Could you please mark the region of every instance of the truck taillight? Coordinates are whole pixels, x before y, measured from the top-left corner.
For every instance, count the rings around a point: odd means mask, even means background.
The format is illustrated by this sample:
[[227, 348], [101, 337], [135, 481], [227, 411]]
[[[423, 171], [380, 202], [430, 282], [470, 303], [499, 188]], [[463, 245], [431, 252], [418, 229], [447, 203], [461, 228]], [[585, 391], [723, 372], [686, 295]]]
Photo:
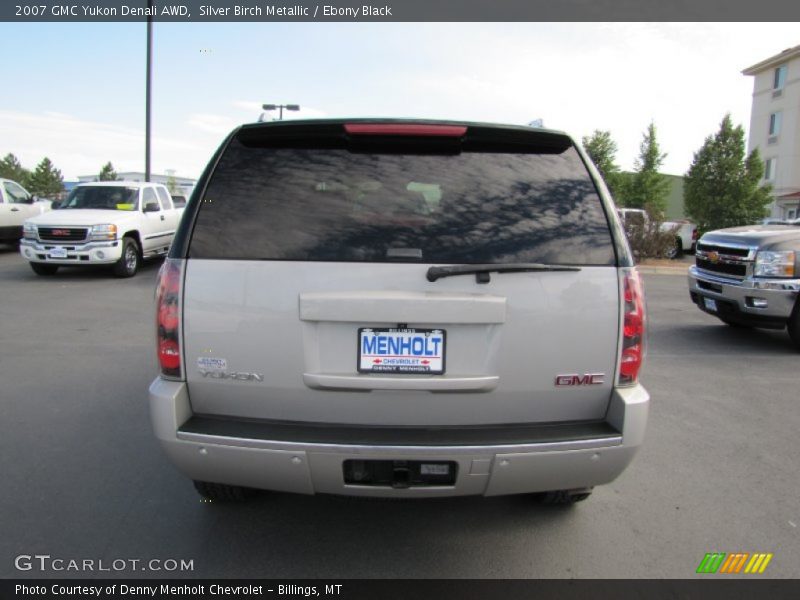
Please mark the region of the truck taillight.
[[181, 295], [183, 268], [183, 261], [176, 259], [166, 259], [161, 268], [159, 274], [156, 292], [156, 302], [157, 350], [160, 369], [162, 376], [171, 379], [182, 379], [182, 374], [180, 318], [181, 310]]
[[639, 273], [635, 268], [623, 269], [623, 300], [624, 304], [619, 379], [619, 384], [631, 384], [636, 382], [644, 359], [645, 351], [645, 306], [642, 283]]

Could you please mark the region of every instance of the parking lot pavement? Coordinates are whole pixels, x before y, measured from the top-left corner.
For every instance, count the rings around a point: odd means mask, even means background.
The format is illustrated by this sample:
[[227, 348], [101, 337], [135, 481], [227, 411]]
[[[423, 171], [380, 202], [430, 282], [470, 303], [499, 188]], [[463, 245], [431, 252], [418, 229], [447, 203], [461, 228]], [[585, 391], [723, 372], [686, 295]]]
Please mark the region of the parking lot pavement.
[[642, 379], [653, 397], [646, 444], [627, 471], [613, 484], [597, 489], [589, 500], [568, 510], [534, 506], [527, 497], [446, 499], [420, 502], [391, 502], [268, 494], [243, 504], [203, 504], [187, 481], [171, 468], [150, 434], [146, 392], [156, 370], [153, 354], [153, 290], [158, 264], [148, 264], [136, 278], [121, 280], [104, 273], [65, 269], [53, 278], [37, 277], [14, 251], [0, 248], [0, 471], [3, 475], [0, 499], [0, 577], [114, 575], [95, 572], [16, 571], [13, 560], [20, 554], [46, 554], [67, 560], [172, 559], [193, 560], [194, 571], [179, 573], [122, 570], [124, 576], [267, 577], [512, 577], [692, 577], [706, 552], [770, 552], [775, 555], [763, 577], [800, 577], [800, 525], [797, 377], [798, 358], [785, 333], [729, 328], [690, 304], [684, 276], [653, 274], [644, 276], [649, 312], [649, 356]]

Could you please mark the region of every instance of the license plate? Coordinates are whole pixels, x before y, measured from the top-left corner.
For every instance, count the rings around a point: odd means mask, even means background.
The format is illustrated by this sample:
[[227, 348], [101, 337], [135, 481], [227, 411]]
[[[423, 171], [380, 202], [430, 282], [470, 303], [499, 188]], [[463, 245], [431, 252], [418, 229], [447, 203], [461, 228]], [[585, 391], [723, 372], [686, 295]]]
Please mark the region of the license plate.
[[420, 465], [420, 473], [423, 475], [430, 475], [445, 476], [450, 474], [450, 468], [449, 464], [445, 463], [424, 463]]
[[410, 374], [443, 374], [445, 370], [445, 357], [446, 331], [438, 329], [383, 329], [361, 328], [358, 331], [358, 360], [357, 364], [359, 372]]
[[707, 310], [716, 312], [718, 310], [717, 308], [717, 304], [715, 300], [710, 298], [704, 297], [703, 299], [705, 307]]
[[64, 248], [57, 247], [51, 249], [47, 255], [51, 258], [67, 258], [67, 250]]

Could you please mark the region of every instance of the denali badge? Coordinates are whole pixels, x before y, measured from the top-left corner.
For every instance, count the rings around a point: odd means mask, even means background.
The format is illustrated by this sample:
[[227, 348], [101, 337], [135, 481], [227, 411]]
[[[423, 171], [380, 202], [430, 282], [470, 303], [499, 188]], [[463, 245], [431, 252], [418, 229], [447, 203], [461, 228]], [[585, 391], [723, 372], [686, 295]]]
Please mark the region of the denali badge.
[[557, 375], [555, 379], [555, 386], [571, 386], [594, 385], [598, 385], [604, 383], [605, 373], [592, 373], [583, 375], [573, 374], [569, 374]]
[[198, 369], [198, 371], [204, 378], [225, 379], [232, 379], [240, 381], [250, 381], [263, 382], [265, 377], [261, 374], [255, 373], [238, 372], [212, 371], [202, 369]]

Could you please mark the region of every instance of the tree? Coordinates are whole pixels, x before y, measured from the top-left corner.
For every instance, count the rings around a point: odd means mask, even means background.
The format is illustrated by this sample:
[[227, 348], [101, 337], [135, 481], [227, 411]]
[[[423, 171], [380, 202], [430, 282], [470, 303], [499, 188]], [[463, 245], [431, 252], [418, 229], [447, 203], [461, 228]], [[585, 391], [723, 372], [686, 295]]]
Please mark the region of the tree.
[[613, 196], [616, 198], [619, 185], [619, 179], [620, 173], [619, 168], [615, 162], [617, 147], [616, 143], [612, 139], [609, 131], [595, 130], [591, 136], [583, 136], [582, 141], [584, 148], [602, 176]]
[[640, 153], [635, 162], [635, 170], [625, 190], [625, 206], [645, 209], [653, 221], [658, 222], [663, 221], [667, 206], [667, 199], [671, 186], [669, 179], [658, 172], [667, 154], [661, 152], [657, 139], [656, 126], [651, 122], [643, 136], [640, 146]]
[[25, 187], [33, 194], [47, 197], [58, 194], [64, 190], [63, 179], [60, 170], [55, 168], [49, 158], [45, 157], [27, 179]]
[[95, 181], [115, 181], [119, 180], [118, 175], [114, 169], [112, 164], [110, 161], [104, 165], [98, 175]]
[[22, 166], [17, 158], [13, 153], [8, 153], [0, 162], [0, 178], [4, 178], [13, 180], [24, 185], [30, 175], [30, 172]]
[[695, 154], [684, 183], [684, 202], [687, 213], [697, 224], [700, 232], [754, 223], [766, 216], [766, 207], [771, 201], [771, 185], [759, 185], [764, 173], [764, 165], [756, 148], [746, 159], [744, 131], [741, 125], [733, 126], [730, 115], [726, 114], [717, 133], [707, 137], [703, 145]]
[[174, 171], [171, 170], [167, 171], [168, 175], [167, 177], [166, 186], [171, 195], [179, 195], [179, 190], [176, 179], [174, 175]]

